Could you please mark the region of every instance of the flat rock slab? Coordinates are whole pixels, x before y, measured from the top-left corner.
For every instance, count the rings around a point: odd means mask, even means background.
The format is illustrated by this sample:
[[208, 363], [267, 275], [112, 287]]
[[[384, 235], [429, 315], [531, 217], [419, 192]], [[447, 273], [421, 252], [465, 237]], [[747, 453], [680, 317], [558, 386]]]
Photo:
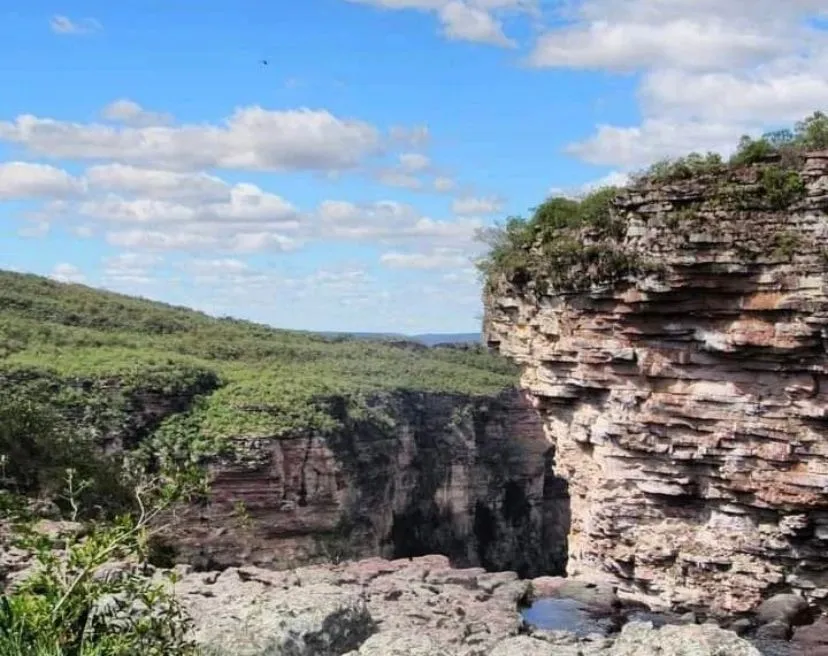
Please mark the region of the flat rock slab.
[[655, 629], [651, 623], [629, 623], [616, 640], [595, 636], [580, 638], [565, 631], [533, 632], [524, 625], [518, 609], [519, 601], [526, 595], [529, 581], [519, 581], [513, 573], [490, 574], [478, 569], [453, 569], [442, 555], [392, 561], [377, 559], [338, 565], [308, 567], [279, 572], [254, 568], [231, 568], [219, 573], [184, 572], [174, 589], [195, 623], [194, 636], [211, 656], [260, 656], [268, 653], [299, 656], [759, 656], [759, 652], [735, 634], [712, 626], [671, 626]]

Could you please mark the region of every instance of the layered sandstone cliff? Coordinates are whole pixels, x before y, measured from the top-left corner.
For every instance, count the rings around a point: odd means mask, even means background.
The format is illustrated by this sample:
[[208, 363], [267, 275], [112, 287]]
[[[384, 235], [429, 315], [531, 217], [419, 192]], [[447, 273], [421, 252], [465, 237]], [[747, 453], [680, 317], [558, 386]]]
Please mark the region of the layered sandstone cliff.
[[332, 409], [343, 428], [332, 435], [309, 434], [242, 441], [245, 457], [212, 464], [210, 502], [178, 511], [165, 541], [177, 560], [203, 568], [221, 568], [248, 564], [280, 569], [307, 563], [370, 556], [409, 557], [435, 553], [448, 555], [456, 565], [515, 571], [527, 576], [562, 571], [565, 563], [568, 501], [566, 486], [551, 473], [550, 447], [539, 418], [525, 395], [512, 388], [497, 396], [486, 397], [420, 392], [400, 392], [377, 395], [371, 402], [371, 412], [355, 414], [343, 398]]
[[624, 249], [648, 259], [650, 272], [579, 292], [544, 290], [543, 281], [495, 279], [487, 293], [485, 327], [489, 344], [523, 365], [522, 387], [530, 393], [556, 450], [555, 472], [569, 482], [572, 522], [569, 537], [568, 573], [613, 577], [627, 591], [676, 605], [704, 605], [723, 612], [745, 611], [770, 594], [793, 590], [821, 603], [828, 597], [828, 274], [828, 154], [809, 153], [797, 174], [802, 193], [774, 195], [761, 165], [667, 184], [647, 183], [622, 191], [611, 210], [624, 227], [620, 242]]

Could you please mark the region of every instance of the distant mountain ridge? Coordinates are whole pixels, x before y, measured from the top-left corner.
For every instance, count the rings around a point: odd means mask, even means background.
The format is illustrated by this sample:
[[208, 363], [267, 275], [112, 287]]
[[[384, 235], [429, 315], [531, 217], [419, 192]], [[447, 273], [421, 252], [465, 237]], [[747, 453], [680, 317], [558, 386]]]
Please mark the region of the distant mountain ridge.
[[398, 333], [349, 332], [324, 331], [318, 334], [328, 337], [346, 337], [364, 340], [399, 340], [416, 342], [429, 346], [440, 344], [477, 344], [482, 343], [482, 333], [428, 333], [409, 335]]

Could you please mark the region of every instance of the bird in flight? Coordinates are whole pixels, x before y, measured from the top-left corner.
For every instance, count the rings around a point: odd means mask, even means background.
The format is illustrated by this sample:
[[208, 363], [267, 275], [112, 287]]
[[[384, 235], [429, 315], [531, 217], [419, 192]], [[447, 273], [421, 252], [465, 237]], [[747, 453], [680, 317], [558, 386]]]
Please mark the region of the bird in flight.
[[260, 60], [260, 62], [261, 64], [266, 66], [268, 65], [268, 61], [267, 59], [264, 59]]

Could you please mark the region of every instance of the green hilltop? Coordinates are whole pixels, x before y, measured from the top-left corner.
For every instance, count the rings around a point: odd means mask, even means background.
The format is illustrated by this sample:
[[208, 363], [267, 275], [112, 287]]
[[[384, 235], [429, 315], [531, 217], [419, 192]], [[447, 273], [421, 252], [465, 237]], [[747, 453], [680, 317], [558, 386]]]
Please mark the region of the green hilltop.
[[[336, 425], [327, 400], [336, 397], [361, 401], [378, 392], [404, 390], [490, 395], [515, 384], [517, 375], [515, 367], [479, 346], [454, 349], [422, 347], [414, 344], [326, 337], [306, 332], [281, 330], [247, 321], [212, 317], [197, 311], [32, 275], [0, 271], [0, 384], [84, 415], [108, 415], [111, 426], [124, 421], [131, 394], [143, 391], [171, 395], [196, 392], [197, 402], [187, 416], [187, 432], [193, 439], [253, 435], [286, 435], [300, 431], [328, 429]], [[109, 430], [96, 418], [99, 432]]]

